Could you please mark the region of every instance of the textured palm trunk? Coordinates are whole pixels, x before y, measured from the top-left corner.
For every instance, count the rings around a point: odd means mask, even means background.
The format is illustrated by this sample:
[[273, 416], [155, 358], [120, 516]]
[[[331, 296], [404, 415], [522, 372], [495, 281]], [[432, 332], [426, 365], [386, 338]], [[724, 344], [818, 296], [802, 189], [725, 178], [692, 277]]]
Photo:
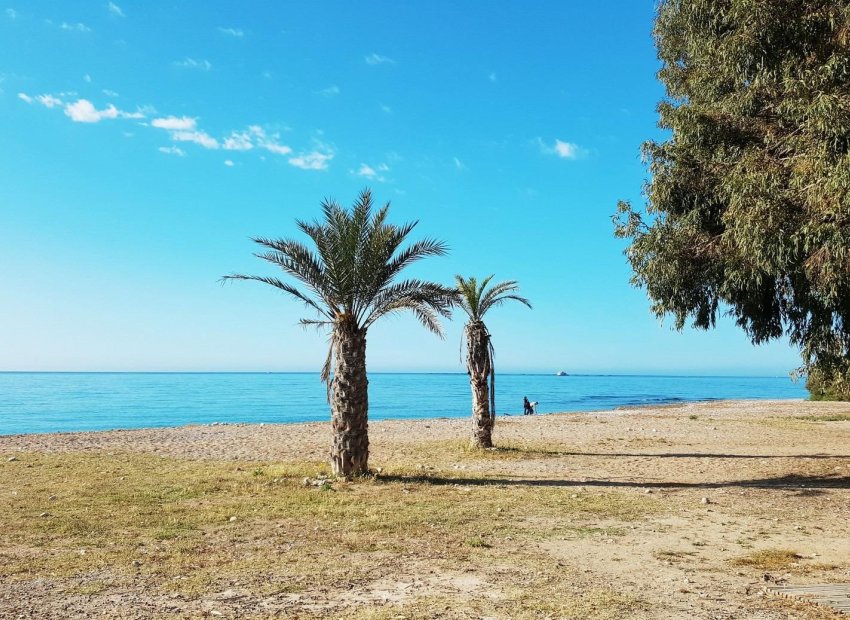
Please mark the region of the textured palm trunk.
[[467, 325], [467, 367], [469, 372], [472, 395], [472, 444], [478, 447], [485, 448], [492, 447], [492, 432], [495, 412], [490, 409], [490, 387], [488, 382], [491, 376], [492, 362], [490, 351], [490, 336], [483, 322], [477, 321]]
[[344, 318], [335, 323], [333, 334], [334, 355], [335, 359], [331, 399], [333, 440], [331, 455], [331, 464], [334, 475], [344, 476], [368, 473], [369, 442], [368, 437], [368, 381], [366, 371], [366, 332], [357, 328], [353, 322]]

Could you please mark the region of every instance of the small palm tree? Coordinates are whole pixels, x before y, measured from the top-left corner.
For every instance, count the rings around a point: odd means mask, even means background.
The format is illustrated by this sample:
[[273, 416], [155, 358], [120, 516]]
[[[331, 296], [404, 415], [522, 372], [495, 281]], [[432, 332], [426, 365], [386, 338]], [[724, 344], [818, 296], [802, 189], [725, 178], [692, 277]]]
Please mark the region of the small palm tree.
[[350, 212], [331, 200], [322, 202], [323, 220], [310, 223], [297, 220], [297, 227], [315, 243], [315, 251], [300, 242], [286, 239], [273, 240], [264, 238], [252, 239], [265, 249], [256, 256], [279, 267], [305, 288], [299, 288], [274, 277], [233, 274], [224, 280], [254, 280], [273, 286], [301, 301], [316, 314], [317, 318], [301, 319], [300, 324], [330, 330], [330, 348], [320, 376], [328, 389], [328, 399], [331, 407], [333, 436], [331, 455], [332, 470], [337, 475], [361, 474], [368, 472], [368, 382], [366, 370], [366, 337], [368, 328], [383, 316], [409, 310], [429, 330], [442, 337], [439, 315], [447, 318], [458, 293], [454, 289], [430, 282], [411, 279], [396, 282], [397, 276], [411, 263], [428, 256], [441, 256], [447, 253], [445, 243], [431, 239], [422, 240], [400, 249], [417, 222], [397, 226], [386, 222], [389, 203], [373, 214], [371, 192], [367, 189], [361, 193]]
[[472, 441], [475, 446], [485, 448], [492, 447], [492, 431], [495, 419], [495, 381], [494, 350], [489, 332], [483, 320], [484, 316], [491, 308], [500, 306], [509, 300], [517, 301], [531, 308], [531, 304], [527, 299], [515, 294], [519, 289], [516, 281], [502, 282], [487, 288], [494, 275], [489, 276], [479, 283], [474, 277], [467, 279], [457, 274], [456, 279], [457, 289], [460, 295], [458, 305], [467, 314], [469, 319], [464, 328], [466, 347], [466, 365], [470, 379], [472, 395]]

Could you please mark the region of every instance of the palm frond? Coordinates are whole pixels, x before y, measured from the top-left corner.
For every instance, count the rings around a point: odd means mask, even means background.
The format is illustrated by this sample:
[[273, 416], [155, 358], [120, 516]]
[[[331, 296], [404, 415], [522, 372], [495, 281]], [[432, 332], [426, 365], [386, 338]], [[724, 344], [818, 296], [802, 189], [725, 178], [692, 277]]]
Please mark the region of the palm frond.
[[426, 323], [422, 321], [422, 314], [423, 308], [434, 314], [447, 318], [451, 316], [451, 310], [457, 299], [457, 291], [453, 288], [434, 283], [411, 279], [386, 287], [376, 295], [363, 322], [364, 327], [368, 327], [381, 317], [391, 313], [410, 310], [428, 327]]
[[517, 295], [509, 294], [488, 299], [481, 304], [481, 314], [483, 315], [492, 308], [502, 306], [507, 300], [516, 301], [525, 305], [532, 310], [532, 306], [529, 300]]
[[[371, 191], [365, 188], [348, 210], [330, 198], [321, 202], [322, 216], [314, 221], [296, 220], [296, 227], [312, 241], [313, 248], [297, 240], [259, 237], [252, 239], [265, 250], [254, 255], [274, 265], [303, 286], [299, 288], [272, 276], [250, 276], [238, 274], [225, 276], [224, 280], [253, 280], [273, 286], [300, 300], [319, 315], [318, 319], [305, 318], [300, 321], [301, 326], [320, 329], [334, 326], [342, 320], [353, 321], [358, 329], [365, 330], [379, 318], [395, 312], [410, 311], [430, 331], [441, 334], [439, 317], [449, 317], [452, 306], [460, 301], [459, 294], [455, 288], [418, 280], [395, 282], [400, 273], [412, 263], [425, 257], [446, 255], [447, 245], [434, 239], [424, 239], [403, 247], [416, 222], [397, 225], [387, 223], [389, 202], [375, 211]], [[329, 384], [335, 343], [331, 341], [328, 356], [322, 369], [322, 380]]]
[[314, 300], [293, 286], [273, 277], [236, 274], [231, 274], [222, 278], [223, 282], [234, 280], [240, 280], [257, 281], [267, 284], [285, 292], [303, 302], [305, 305], [314, 310], [322, 316], [331, 318], [329, 314]]

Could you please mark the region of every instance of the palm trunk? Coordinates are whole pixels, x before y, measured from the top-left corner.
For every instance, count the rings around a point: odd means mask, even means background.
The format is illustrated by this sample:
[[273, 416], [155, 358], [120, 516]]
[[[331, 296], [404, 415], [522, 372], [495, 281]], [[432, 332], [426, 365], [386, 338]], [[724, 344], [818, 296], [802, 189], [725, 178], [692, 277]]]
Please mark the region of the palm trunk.
[[368, 473], [368, 455], [369, 451], [368, 428], [368, 381], [366, 371], [366, 331], [360, 329], [351, 321], [343, 318], [334, 325], [333, 336], [334, 355], [335, 359], [331, 401], [333, 439], [331, 455], [331, 465], [334, 474], [340, 476], [363, 474]]
[[472, 395], [472, 442], [475, 447], [488, 448], [492, 447], [493, 413], [490, 408], [490, 388], [488, 383], [492, 367], [492, 360], [490, 354], [490, 336], [483, 322], [477, 321], [467, 325], [466, 333], [467, 339], [467, 367], [469, 372]]

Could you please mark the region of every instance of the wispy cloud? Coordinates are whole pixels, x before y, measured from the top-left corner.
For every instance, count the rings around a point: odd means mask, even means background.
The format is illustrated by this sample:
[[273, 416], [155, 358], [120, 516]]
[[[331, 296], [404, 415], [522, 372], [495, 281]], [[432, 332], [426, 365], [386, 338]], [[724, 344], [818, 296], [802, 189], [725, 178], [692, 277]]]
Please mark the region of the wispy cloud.
[[197, 144], [204, 148], [214, 150], [219, 148], [219, 142], [214, 138], [205, 132], [197, 130], [184, 130], [182, 131], [175, 131], [171, 132], [171, 136], [172, 140], [183, 142], [189, 142]]
[[292, 148], [288, 146], [275, 143], [271, 142], [268, 142], [261, 145], [261, 147], [275, 154], [282, 155], [287, 155], [292, 153]]
[[48, 94], [35, 96], [35, 100], [39, 103], [49, 108], [53, 108], [57, 106], [62, 105], [62, 100], [52, 95]]
[[5, 11], [5, 14], [8, 18], [13, 20], [17, 18], [18, 14], [15, 10], [11, 8], [7, 8]]
[[145, 109], [138, 109], [134, 112], [127, 112], [119, 109], [111, 104], [103, 109], [99, 109], [88, 99], [78, 99], [71, 103], [65, 103], [61, 97], [73, 97], [76, 93], [59, 93], [60, 96], [45, 94], [33, 96], [20, 92], [17, 97], [29, 104], [37, 103], [51, 109], [59, 107], [63, 108], [65, 115], [75, 122], [90, 123], [96, 123], [106, 119], [141, 119], [146, 117]]
[[224, 165], [228, 167], [232, 167], [235, 165], [233, 161], [228, 159], [226, 160], [224, 160]]
[[463, 162], [456, 157], [453, 157], [453, 162], [457, 170], [462, 170], [466, 169], [466, 167]]
[[151, 126], [168, 131], [172, 140], [180, 142], [188, 142], [198, 144], [204, 148], [214, 150], [220, 147], [219, 141], [207, 133], [198, 129], [196, 118], [185, 116], [180, 117], [172, 116], [154, 118], [151, 122]]
[[337, 85], [333, 85], [321, 90], [317, 91], [316, 90], [316, 94], [329, 97], [339, 95], [340, 93], [340, 89]]
[[117, 97], [120, 95], [118, 93], [112, 90], [108, 89], [103, 89], [102, 92], [105, 96], [115, 98], [113, 97]]
[[245, 34], [242, 29], [231, 28], [219, 27], [218, 30], [221, 33], [228, 36], [236, 38], [243, 38]]
[[288, 162], [295, 167], [306, 170], [324, 170], [328, 168], [328, 163], [334, 156], [334, 152], [323, 152], [315, 149], [314, 151], [300, 154], [289, 159]]
[[354, 173], [358, 176], [363, 177], [370, 180], [382, 182], [386, 181], [386, 179], [382, 173], [389, 171], [389, 167], [385, 164], [381, 163], [373, 167], [362, 162], [360, 166]]
[[577, 144], [556, 139], [552, 145], [545, 142], [540, 138], [536, 138], [536, 142], [542, 153], [549, 155], [554, 155], [562, 159], [575, 160], [584, 157], [587, 153], [586, 149], [582, 148]]
[[383, 104], [379, 104], [379, 109], [380, 107], [381, 111], [387, 114], [391, 114], [393, 111], [391, 107], [387, 105]]
[[[167, 115], [154, 116], [157, 110], [149, 106], [139, 108], [134, 112], [126, 112], [111, 104], [99, 109], [91, 100], [76, 97], [76, 93], [66, 93], [35, 95], [20, 92], [17, 97], [28, 104], [38, 104], [47, 108], [60, 108], [71, 121], [82, 123], [97, 123], [104, 120], [152, 118], [149, 123], [140, 123], [139, 127], [149, 127], [165, 131], [174, 143], [192, 143], [209, 150], [244, 151], [259, 149], [277, 155], [286, 156], [289, 164], [305, 170], [323, 170], [328, 168], [328, 162], [334, 158], [335, 153], [332, 147], [314, 137], [312, 150], [301, 152], [295, 155], [292, 147], [281, 142], [280, 126], [277, 131], [269, 131], [259, 125], [249, 125], [246, 129], [232, 131], [223, 138], [218, 138], [199, 127], [198, 118], [186, 115], [181, 116]], [[177, 144], [166, 147], [160, 147], [159, 151], [165, 154], [183, 156], [188, 153]], [[371, 170], [376, 174], [389, 169], [382, 164]], [[76, 99], [66, 103], [72, 97]], [[316, 135], [322, 135], [319, 130]]]
[[230, 136], [224, 139], [223, 146], [224, 150], [243, 151], [249, 150], [256, 147], [280, 155], [288, 155], [292, 153], [292, 148], [279, 142], [280, 138], [280, 134], [276, 132], [269, 134], [261, 127], [257, 125], [253, 125], [244, 130], [231, 132]]
[[250, 131], [237, 132], [233, 131], [230, 136], [224, 139], [223, 143], [223, 147], [225, 150], [244, 151], [254, 148], [253, 137]]
[[159, 147], [158, 151], [165, 154], [178, 156], [181, 157], [186, 157], [186, 152], [182, 149], [176, 146], [169, 146], [167, 147]]
[[196, 126], [196, 119], [191, 117], [184, 116], [182, 117], [169, 116], [167, 117], [156, 118], [151, 121], [151, 125], [154, 127], [169, 130], [193, 130]]
[[82, 23], [74, 23], [62, 22], [60, 26], [61, 29], [68, 31], [83, 33], [87, 33], [91, 32], [91, 28], [86, 25]]
[[208, 71], [212, 68], [212, 64], [207, 59], [196, 59], [188, 57], [180, 61], [174, 61], [174, 66], [187, 69], [199, 70], [204, 71]]
[[84, 81], [88, 83], [92, 83], [92, 79], [90, 75], [89, 74], [85, 74], [83, 77]]
[[85, 99], [80, 99], [73, 103], [70, 103], [65, 106], [65, 114], [75, 122], [91, 123], [95, 123], [105, 119], [114, 119], [119, 117], [119, 111], [115, 106], [110, 105], [105, 109], [101, 110], [97, 110], [93, 103]]
[[489, 81], [494, 83], [497, 82], [497, 75], [495, 72], [491, 72], [488, 77]]
[[120, 6], [119, 6], [113, 2], [108, 2], [106, 6], [109, 13], [114, 16], [121, 17], [125, 17], [124, 13]]
[[395, 60], [389, 57], [377, 54], [378, 53], [372, 53], [364, 57], [365, 62], [370, 65], [391, 64], [396, 64]]

